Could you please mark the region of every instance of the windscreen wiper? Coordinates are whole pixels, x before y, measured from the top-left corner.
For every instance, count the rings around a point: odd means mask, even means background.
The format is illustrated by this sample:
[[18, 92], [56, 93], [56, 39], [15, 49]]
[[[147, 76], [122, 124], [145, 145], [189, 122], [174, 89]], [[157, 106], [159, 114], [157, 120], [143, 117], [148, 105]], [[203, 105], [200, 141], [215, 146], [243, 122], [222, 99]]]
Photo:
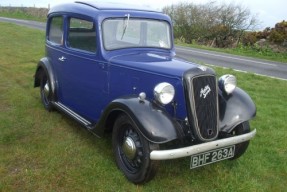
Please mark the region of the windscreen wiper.
[[128, 27], [129, 22], [130, 14], [126, 14], [125, 17], [127, 17], [127, 19], [124, 26], [123, 32], [121, 37], [121, 41], [122, 40], [126, 31], [126, 30]]

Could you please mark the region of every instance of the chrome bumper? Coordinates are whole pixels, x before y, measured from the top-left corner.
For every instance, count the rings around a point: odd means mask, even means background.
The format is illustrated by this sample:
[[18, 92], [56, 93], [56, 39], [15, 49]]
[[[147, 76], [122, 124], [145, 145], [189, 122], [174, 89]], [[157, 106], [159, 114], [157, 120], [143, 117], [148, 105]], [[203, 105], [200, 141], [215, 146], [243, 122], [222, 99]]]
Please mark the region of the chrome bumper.
[[249, 140], [253, 138], [256, 134], [256, 130], [255, 128], [252, 132], [241, 135], [223, 139], [213, 141], [192, 146], [182, 148], [167, 150], [155, 150], [150, 153], [150, 159], [153, 160], [163, 160], [174, 159], [193, 155], [205, 152], [219, 148], [241, 143]]

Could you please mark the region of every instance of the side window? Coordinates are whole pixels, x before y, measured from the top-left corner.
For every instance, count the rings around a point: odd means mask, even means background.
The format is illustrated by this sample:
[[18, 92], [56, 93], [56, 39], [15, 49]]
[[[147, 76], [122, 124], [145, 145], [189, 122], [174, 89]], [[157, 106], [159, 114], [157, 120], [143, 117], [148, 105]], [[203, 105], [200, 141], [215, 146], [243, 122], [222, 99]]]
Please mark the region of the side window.
[[71, 48], [73, 48], [90, 52], [96, 52], [96, 35], [95, 26], [93, 22], [91, 21], [75, 18], [70, 18], [69, 21], [69, 29], [67, 41], [67, 45]]
[[48, 40], [56, 44], [62, 44], [63, 42], [63, 18], [59, 16], [55, 17], [53, 17], [50, 23], [49, 33]]

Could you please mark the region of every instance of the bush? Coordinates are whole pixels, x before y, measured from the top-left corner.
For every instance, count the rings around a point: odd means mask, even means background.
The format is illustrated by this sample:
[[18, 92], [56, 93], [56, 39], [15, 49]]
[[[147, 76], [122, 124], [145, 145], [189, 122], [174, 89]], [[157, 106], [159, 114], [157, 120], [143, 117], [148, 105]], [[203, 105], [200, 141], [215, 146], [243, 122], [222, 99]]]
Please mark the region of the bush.
[[272, 30], [270, 34], [270, 41], [274, 42], [275, 43], [280, 44], [284, 42], [284, 34], [281, 33], [275, 30]]
[[257, 42], [257, 36], [256, 32], [249, 32], [245, 33], [242, 39], [242, 43], [244, 46], [248, 46], [253, 45]]
[[281, 44], [285, 41], [287, 40], [287, 22], [283, 20], [282, 22], [276, 24], [274, 30], [273, 28], [270, 34], [270, 41], [275, 42], [273, 43]]

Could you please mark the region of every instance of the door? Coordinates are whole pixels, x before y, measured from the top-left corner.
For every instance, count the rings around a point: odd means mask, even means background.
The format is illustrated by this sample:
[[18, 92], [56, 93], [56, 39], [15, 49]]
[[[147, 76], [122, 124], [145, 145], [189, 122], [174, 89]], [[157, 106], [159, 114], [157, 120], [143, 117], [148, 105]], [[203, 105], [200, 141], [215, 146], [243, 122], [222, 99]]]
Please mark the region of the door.
[[65, 22], [67, 31], [64, 36], [64, 42], [66, 49], [58, 58], [59, 64], [58, 68], [60, 73], [58, 77], [59, 93], [59, 101], [80, 115], [92, 122], [96, 122], [98, 120], [102, 110], [107, 105], [108, 99], [108, 66], [106, 62], [100, 62], [97, 58], [97, 39], [95, 22], [91, 19], [67, 17]]

